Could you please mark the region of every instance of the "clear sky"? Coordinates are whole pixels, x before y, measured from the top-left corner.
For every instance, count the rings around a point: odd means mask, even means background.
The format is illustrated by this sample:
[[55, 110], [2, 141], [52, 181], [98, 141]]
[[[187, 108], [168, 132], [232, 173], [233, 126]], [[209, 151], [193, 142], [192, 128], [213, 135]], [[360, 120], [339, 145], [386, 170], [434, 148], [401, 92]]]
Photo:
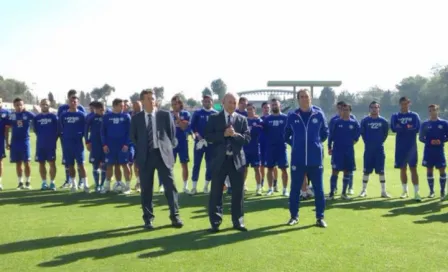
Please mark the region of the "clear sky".
[[418, 74], [427, 75], [434, 64], [448, 65], [448, 37], [446, 33], [448, 1], [424, 0], [420, 1], [378, 0], [374, 1], [338, 0], [290, 0], [235, 0], [216, 1], [212, 0], [116, 0], [0, 0], [0, 75], [25, 81], [42, 96], [52, 90], [60, 101], [70, 88], [89, 91], [106, 83], [116, 87], [116, 96], [123, 98], [146, 87], [165, 86], [166, 96], [182, 91], [188, 96], [199, 98], [200, 92], [214, 79], [221, 77], [227, 84], [229, 90], [238, 91], [266, 88], [267, 80], [343, 80], [342, 88], [354, 92], [363, 91], [374, 85], [384, 88], [392, 88], [404, 77]]

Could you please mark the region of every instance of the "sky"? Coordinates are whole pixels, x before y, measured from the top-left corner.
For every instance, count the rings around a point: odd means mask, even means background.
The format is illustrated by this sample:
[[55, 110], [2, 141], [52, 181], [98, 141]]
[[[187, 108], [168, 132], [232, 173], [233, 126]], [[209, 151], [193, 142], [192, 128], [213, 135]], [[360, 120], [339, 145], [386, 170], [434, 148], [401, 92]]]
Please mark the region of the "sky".
[[0, 76], [25, 81], [39, 97], [43, 97], [51, 90], [61, 102], [69, 89], [89, 91], [106, 83], [116, 87], [115, 97], [127, 98], [133, 93], [149, 87], [165, 86], [165, 98], [182, 91], [187, 97], [200, 98], [201, 91], [214, 79], [223, 78], [229, 90], [235, 92], [266, 88], [268, 80], [341, 80], [343, 85], [335, 90], [364, 91], [375, 85], [392, 90], [402, 78], [419, 74], [427, 76], [434, 65], [448, 65], [448, 37], [446, 33], [446, 13], [448, 1], [440, 0], [377, 1], [335, 0], [274, 0], [228, 0], [224, 1], [206, 0], [141, 0], [0, 0]]

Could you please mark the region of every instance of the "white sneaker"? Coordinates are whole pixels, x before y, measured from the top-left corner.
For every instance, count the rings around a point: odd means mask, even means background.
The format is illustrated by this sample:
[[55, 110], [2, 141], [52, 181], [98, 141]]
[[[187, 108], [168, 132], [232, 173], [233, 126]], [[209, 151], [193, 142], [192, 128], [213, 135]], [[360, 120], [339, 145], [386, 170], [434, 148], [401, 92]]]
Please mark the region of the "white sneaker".
[[135, 188], [134, 190], [139, 193], [141, 192], [141, 188], [140, 183], [136, 183]]
[[409, 197], [408, 192], [403, 192], [400, 197], [402, 199], [408, 198]]
[[104, 194], [105, 194], [110, 191], [110, 182], [105, 182], [102, 188], [101, 187], [101, 192], [99, 193]]
[[71, 190], [72, 194], [73, 193], [77, 192], [78, 188], [77, 184], [75, 183], [73, 183], [70, 190]]
[[384, 191], [384, 192], [381, 193], [381, 197], [384, 198], [391, 198], [391, 197], [388, 193]]
[[273, 191], [272, 189], [269, 189], [266, 194], [266, 196], [272, 196], [274, 192]]
[[131, 194], [131, 182], [129, 181], [127, 181], [125, 185], [123, 193], [127, 195]]
[[352, 199], [348, 196], [344, 194], [341, 194], [341, 199], [345, 200], [349, 200]]
[[262, 194], [262, 188], [260, 188], [256, 190], [256, 194], [257, 196], [261, 196]]
[[353, 189], [349, 189], [348, 195], [354, 195], [355, 194]]
[[3, 189], [3, 187], [1, 183], [0, 185], [0, 191], [4, 190]]
[[119, 193], [123, 190], [121, 182], [117, 182], [119, 181], [115, 182], [112, 190], [117, 193]]
[[185, 188], [184, 186], [183, 191], [185, 194], [189, 194], [189, 190], [186, 186]]
[[367, 196], [367, 191], [366, 190], [362, 190], [359, 196], [359, 197], [363, 197], [363, 198]]
[[314, 197], [314, 193], [313, 190], [312, 191], [309, 187], [306, 192], [307, 196], [310, 197]]
[[196, 188], [192, 188], [191, 192], [190, 190], [190, 195], [194, 195], [197, 194], [197, 189]]
[[164, 193], [164, 188], [162, 184], [160, 187], [159, 185], [159, 193]]
[[286, 197], [289, 197], [289, 191], [288, 193], [287, 189], [283, 189], [282, 195]]
[[206, 194], [210, 193], [209, 192], [209, 190], [208, 186], [205, 186], [203, 189], [203, 193]]
[[274, 192], [280, 192], [278, 190], [278, 186], [274, 186]]

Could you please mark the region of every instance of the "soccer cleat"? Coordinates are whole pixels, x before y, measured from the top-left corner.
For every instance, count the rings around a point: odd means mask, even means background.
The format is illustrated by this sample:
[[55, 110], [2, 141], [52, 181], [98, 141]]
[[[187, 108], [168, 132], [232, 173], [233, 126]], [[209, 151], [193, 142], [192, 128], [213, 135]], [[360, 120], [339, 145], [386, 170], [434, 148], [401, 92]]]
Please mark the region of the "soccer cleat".
[[114, 185], [112, 191], [117, 192], [115, 193], [120, 193], [122, 190], [121, 182], [117, 181], [114, 183]]
[[362, 198], [367, 197], [367, 191], [366, 190], [362, 190], [359, 196], [360, 197], [364, 197]]
[[90, 191], [90, 189], [86, 183], [83, 189], [85, 193], [89, 193]]
[[272, 196], [274, 192], [272, 189], [269, 189], [266, 194], [266, 196]]
[[99, 184], [97, 187], [96, 185], [95, 191], [96, 193], [100, 193], [101, 191], [101, 187]]
[[70, 188], [70, 183], [66, 181], [67, 182], [64, 182], [62, 186], [59, 188], [63, 189]]
[[417, 202], [421, 202], [422, 201], [420, 195], [417, 193], [415, 193], [414, 200]]
[[197, 194], [197, 189], [196, 188], [192, 188], [191, 192], [190, 190], [190, 195], [194, 195]]
[[31, 190], [32, 188], [29, 182], [26, 182], [25, 185], [25, 189], [27, 190]]
[[352, 199], [345, 194], [341, 194], [341, 199], [346, 200], [350, 200]]
[[273, 189], [274, 187], [274, 192], [279, 192], [278, 187], [279, 186], [274, 186]]
[[321, 228], [327, 228], [327, 223], [322, 219], [318, 219], [316, 222], [316, 226], [320, 227]]
[[42, 183], [41, 188], [42, 191], [47, 190], [48, 190], [48, 186], [47, 183]]
[[442, 202], [446, 200], [446, 195], [443, 191], [443, 193], [441, 193], [440, 200]]
[[382, 198], [391, 198], [391, 196], [386, 192], [382, 192], [381, 195]]
[[334, 200], [335, 198], [334, 194], [330, 194], [327, 198], [327, 200]]
[[71, 189], [69, 190], [73, 193], [77, 192], [78, 188], [76, 184], [77, 183], [73, 183]]
[[348, 195], [354, 195], [355, 194], [353, 189], [349, 189]]
[[159, 193], [164, 193], [164, 188], [162, 184], [160, 187], [159, 185]]
[[287, 225], [292, 226], [298, 224], [299, 220], [298, 222], [298, 218], [291, 218], [287, 223]]
[[427, 197], [430, 198], [435, 198], [435, 193], [434, 192], [430, 192], [429, 196]]
[[131, 193], [131, 182], [129, 181], [128, 180], [124, 186], [124, 191], [122, 192], [126, 195], [130, 195]]
[[24, 184], [21, 182], [20, 182], [17, 187], [17, 190], [21, 190], [24, 189]]
[[56, 185], [54, 183], [50, 183], [49, 189], [53, 191], [56, 191]]
[[185, 194], [189, 194], [189, 189], [185, 187], [184, 186], [183, 191]]
[[256, 191], [256, 195], [259, 196], [263, 195], [262, 194], [262, 188], [258, 188]]
[[402, 199], [408, 198], [409, 196], [407, 192], [403, 192], [400, 197]]
[[209, 190], [208, 186], [205, 186], [203, 189], [203, 193], [206, 194], [210, 193], [209, 192]]

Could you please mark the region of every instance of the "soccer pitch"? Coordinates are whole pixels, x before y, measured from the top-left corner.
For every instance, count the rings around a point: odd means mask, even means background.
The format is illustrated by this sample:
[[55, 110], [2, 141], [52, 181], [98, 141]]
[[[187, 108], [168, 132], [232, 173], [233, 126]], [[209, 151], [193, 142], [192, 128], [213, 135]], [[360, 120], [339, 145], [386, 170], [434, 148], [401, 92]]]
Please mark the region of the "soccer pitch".
[[[233, 230], [229, 210], [229, 199], [226, 195], [225, 215], [221, 233], [208, 234], [209, 223], [206, 208], [209, 196], [202, 194], [191, 196], [180, 193], [181, 216], [185, 224], [183, 229], [171, 229], [165, 197], [155, 192], [155, 231], [146, 231], [142, 229], [140, 197], [136, 192], [131, 195], [70, 193], [66, 190], [41, 192], [37, 163], [32, 163], [32, 191], [16, 191], [17, 182], [14, 165], [9, 164], [9, 157], [4, 160], [3, 183], [6, 191], [0, 192], [0, 215], [1, 219], [0, 248], [0, 271], [149, 271], [345, 271], [442, 271], [447, 269], [448, 231], [445, 224], [448, 220], [448, 204], [439, 202], [438, 172], [435, 173], [437, 199], [427, 199], [428, 191], [425, 168], [419, 167], [422, 203], [417, 203], [411, 199], [399, 200], [401, 189], [399, 170], [393, 169], [395, 137], [390, 135], [386, 144], [386, 185], [393, 199], [381, 199], [378, 175], [370, 175], [367, 199], [340, 200], [338, 195], [336, 200], [327, 203], [326, 220], [329, 226], [326, 230], [315, 227], [314, 200], [308, 200], [301, 203], [299, 224], [291, 227], [285, 225], [289, 218], [288, 200], [278, 194], [272, 197], [254, 195], [255, 185], [253, 171], [249, 170], [248, 185], [249, 189], [245, 202], [245, 223], [250, 231], [244, 233]], [[355, 194], [359, 194], [361, 188], [363, 143], [356, 144], [357, 168], [354, 177]], [[330, 157], [325, 154], [325, 193], [329, 190]], [[182, 188], [180, 164], [175, 165], [175, 178], [178, 190]], [[57, 186], [61, 185], [64, 175], [59, 152]], [[202, 192], [204, 172], [202, 168], [198, 187]], [[94, 181], [88, 164], [89, 183]], [[422, 146], [419, 145], [419, 164], [422, 159]], [[190, 160], [193, 160], [192, 143], [190, 139]], [[340, 193], [342, 186], [342, 173], [338, 181]], [[413, 197], [413, 188], [409, 181], [409, 191]], [[192, 161], [188, 167], [191, 175]]]

